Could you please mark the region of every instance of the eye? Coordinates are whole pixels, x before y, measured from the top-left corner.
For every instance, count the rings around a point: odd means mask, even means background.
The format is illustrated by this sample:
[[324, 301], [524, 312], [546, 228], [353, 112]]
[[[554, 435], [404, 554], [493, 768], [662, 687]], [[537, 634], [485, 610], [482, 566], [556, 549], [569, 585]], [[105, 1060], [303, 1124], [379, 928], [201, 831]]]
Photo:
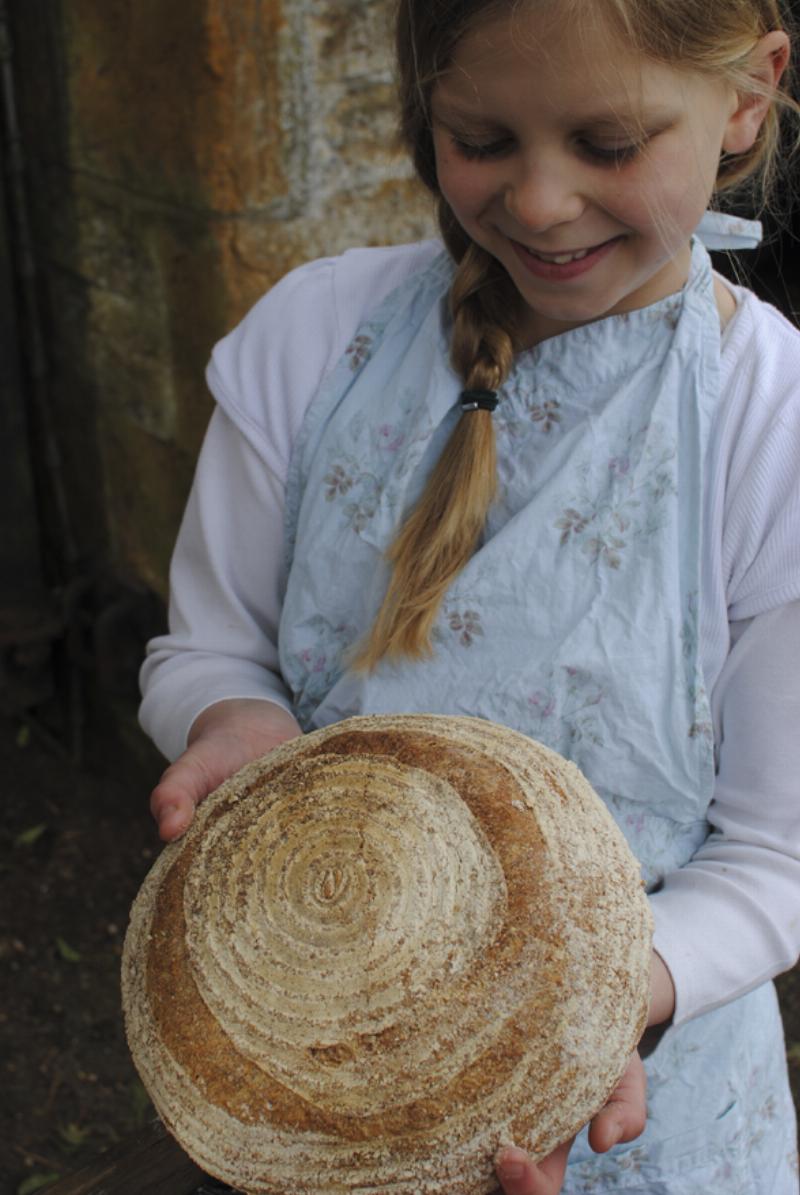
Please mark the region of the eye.
[[509, 151], [511, 147], [511, 140], [507, 138], [482, 143], [465, 140], [453, 135], [451, 139], [451, 143], [459, 155], [469, 160], [483, 160], [498, 157]]
[[590, 157], [602, 163], [620, 166], [636, 158], [642, 151], [646, 143], [644, 141], [620, 145], [602, 146], [583, 139], [579, 143], [583, 152]]

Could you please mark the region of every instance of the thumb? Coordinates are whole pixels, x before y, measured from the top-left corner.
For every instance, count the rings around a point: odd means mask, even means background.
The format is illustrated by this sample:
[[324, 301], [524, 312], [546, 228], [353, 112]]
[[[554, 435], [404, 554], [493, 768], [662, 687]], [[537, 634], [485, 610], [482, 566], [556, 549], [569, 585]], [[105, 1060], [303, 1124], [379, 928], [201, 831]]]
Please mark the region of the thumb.
[[592, 1121], [589, 1133], [589, 1141], [592, 1148], [599, 1153], [605, 1152], [618, 1143], [632, 1141], [642, 1133], [646, 1126], [646, 1074], [643, 1063], [637, 1051], [631, 1057], [621, 1080], [605, 1105]]
[[496, 1168], [503, 1192], [507, 1195], [557, 1195], [561, 1190], [569, 1152], [573, 1141], [568, 1141], [537, 1164], [533, 1162], [527, 1153], [516, 1147], [505, 1147], [500, 1150], [495, 1160]]
[[196, 806], [230, 774], [226, 760], [210, 740], [196, 740], [163, 774], [150, 797], [150, 809], [157, 823], [160, 837], [165, 841], [171, 841], [185, 833], [193, 818]]

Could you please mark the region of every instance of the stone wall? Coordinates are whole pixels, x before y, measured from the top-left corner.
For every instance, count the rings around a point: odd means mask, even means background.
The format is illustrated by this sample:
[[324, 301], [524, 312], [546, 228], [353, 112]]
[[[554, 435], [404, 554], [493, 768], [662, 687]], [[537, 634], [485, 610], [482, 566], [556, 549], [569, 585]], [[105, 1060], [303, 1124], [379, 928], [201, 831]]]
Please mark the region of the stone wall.
[[352, 245], [405, 241], [431, 232], [430, 209], [396, 144], [389, 29], [391, 0], [63, 0], [23, 0], [14, 18], [15, 63], [51, 381], [52, 416], [65, 469], [70, 510], [82, 558], [109, 562], [121, 577], [164, 594], [169, 555], [210, 407], [202, 375], [212, 345], [286, 269]]

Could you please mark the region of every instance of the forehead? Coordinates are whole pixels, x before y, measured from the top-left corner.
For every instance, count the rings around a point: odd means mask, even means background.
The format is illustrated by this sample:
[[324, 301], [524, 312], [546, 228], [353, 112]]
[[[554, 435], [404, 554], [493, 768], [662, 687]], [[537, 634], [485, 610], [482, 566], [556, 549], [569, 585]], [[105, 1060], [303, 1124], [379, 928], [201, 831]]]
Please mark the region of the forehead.
[[578, 16], [556, 2], [542, 6], [516, 5], [511, 11], [475, 25], [457, 43], [448, 68], [440, 77], [433, 91], [434, 106], [447, 108], [468, 116], [491, 118], [494, 107], [508, 107], [546, 109], [570, 119], [654, 115], [663, 110], [683, 109], [697, 98], [698, 77], [648, 59], [625, 44], [618, 31], [603, 18], [596, 4], [582, 4]]
[[609, 56], [634, 60], [636, 55], [623, 53], [626, 42], [619, 25], [611, 22], [599, 0], [584, 0], [574, 3], [569, 0], [516, 0], [475, 17], [455, 45], [454, 60], [469, 60], [475, 65], [505, 57], [510, 53], [538, 60], [545, 55], [587, 57], [603, 60]]

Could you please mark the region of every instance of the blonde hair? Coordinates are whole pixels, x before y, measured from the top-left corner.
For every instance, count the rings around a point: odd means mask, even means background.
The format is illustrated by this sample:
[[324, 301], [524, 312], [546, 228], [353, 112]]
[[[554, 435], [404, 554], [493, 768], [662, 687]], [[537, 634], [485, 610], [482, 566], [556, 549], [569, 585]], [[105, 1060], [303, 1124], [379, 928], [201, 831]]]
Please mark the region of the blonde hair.
[[741, 97], [763, 97], [770, 101], [758, 135], [751, 149], [739, 155], [723, 155], [716, 178], [715, 198], [746, 199], [760, 212], [767, 208], [778, 190], [783, 162], [781, 128], [783, 115], [800, 116], [800, 107], [795, 97], [795, 79], [791, 68], [785, 72], [777, 90], [767, 89], [751, 70], [750, 56], [758, 41], [772, 31], [785, 30], [792, 21], [782, 14], [780, 0], [603, 0], [608, 18], [633, 47], [645, 57], [675, 68], [717, 79], [732, 86]]
[[[442, 237], [457, 266], [450, 293], [452, 365], [466, 388], [500, 389], [508, 375], [517, 351], [523, 304], [514, 284], [495, 258], [468, 239], [439, 192], [431, 127], [431, 98], [436, 81], [447, 69], [460, 38], [479, 23], [530, 6], [534, 0], [399, 0], [396, 21], [402, 135], [420, 178], [436, 199]], [[431, 653], [431, 632], [447, 588], [473, 555], [496, 491], [496, 448], [492, 413], [478, 409], [461, 415], [420, 499], [387, 552], [392, 571], [388, 590], [370, 633], [353, 661], [357, 668], [372, 670], [381, 659], [420, 658]], [[595, 0], [616, 30], [646, 58], [727, 81], [742, 95], [763, 95], [764, 88], [748, 69], [748, 56], [763, 35], [785, 27], [777, 0]], [[800, 112], [786, 76], [776, 94], [769, 93], [769, 107], [756, 142], [744, 155], [721, 158], [714, 195], [728, 196], [748, 186], [763, 207], [776, 186], [781, 158], [781, 112]], [[555, 0], [559, 6], [572, 5], [577, 18], [586, 0]], [[553, 7], [553, 0], [535, 0], [541, 6]]]

